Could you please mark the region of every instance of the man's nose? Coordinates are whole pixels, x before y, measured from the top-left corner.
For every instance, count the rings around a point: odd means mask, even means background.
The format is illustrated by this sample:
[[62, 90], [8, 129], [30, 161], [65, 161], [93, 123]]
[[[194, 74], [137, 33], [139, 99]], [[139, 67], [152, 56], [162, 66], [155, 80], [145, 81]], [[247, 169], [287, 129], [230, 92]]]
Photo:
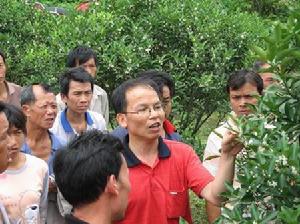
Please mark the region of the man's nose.
[[84, 102], [88, 101], [88, 96], [86, 94], [82, 94], [80, 97], [80, 102]]
[[57, 108], [55, 108], [50, 106], [48, 107], [47, 108], [47, 113], [49, 113], [49, 114], [57, 112]]
[[7, 146], [9, 150], [12, 146], [13, 148], [13, 146], [16, 142], [15, 137], [11, 136], [13, 135], [8, 135], [7, 138]]
[[160, 115], [158, 114], [162, 111], [156, 110], [153, 108], [149, 108], [149, 117], [156, 117]]
[[240, 104], [241, 106], [245, 106], [247, 102], [247, 100], [243, 97], [241, 97]]

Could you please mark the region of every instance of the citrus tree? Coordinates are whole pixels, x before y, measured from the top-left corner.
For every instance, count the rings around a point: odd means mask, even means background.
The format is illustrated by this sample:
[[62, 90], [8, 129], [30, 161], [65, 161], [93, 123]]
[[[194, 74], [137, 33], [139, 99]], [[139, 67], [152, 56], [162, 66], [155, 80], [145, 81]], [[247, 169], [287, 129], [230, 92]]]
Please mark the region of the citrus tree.
[[240, 129], [239, 135], [240, 139], [245, 145], [245, 149], [241, 155], [237, 160], [237, 177], [240, 187], [234, 188], [228, 185], [229, 191], [224, 194], [229, 200], [231, 208], [224, 208], [221, 219], [217, 222], [222, 223], [289, 223], [293, 224], [300, 223], [300, 113], [300, 75], [299, 71], [300, 51], [300, 10], [294, 10], [291, 14], [286, 23], [276, 23], [270, 35], [264, 38], [265, 44], [262, 48], [254, 46], [253, 51], [256, 57], [267, 62], [273, 66], [269, 69], [277, 75], [278, 83], [266, 90], [265, 93], [257, 107], [257, 113], [241, 119], [237, 121]]

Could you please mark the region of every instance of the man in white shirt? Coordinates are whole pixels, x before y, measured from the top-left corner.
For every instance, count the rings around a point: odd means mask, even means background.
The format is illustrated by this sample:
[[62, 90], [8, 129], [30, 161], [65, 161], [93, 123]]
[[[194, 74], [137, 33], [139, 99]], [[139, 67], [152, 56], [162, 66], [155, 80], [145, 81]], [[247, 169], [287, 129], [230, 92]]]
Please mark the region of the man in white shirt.
[[[252, 112], [250, 107], [248, 106], [249, 104], [253, 105], [257, 104], [258, 96], [262, 95], [263, 89], [263, 81], [259, 74], [249, 70], [239, 70], [230, 75], [227, 84], [227, 92], [229, 96], [230, 103], [232, 110], [231, 116], [247, 116]], [[203, 166], [214, 176], [216, 176], [220, 164], [221, 146], [222, 139], [220, 135], [224, 135], [228, 129], [235, 129], [235, 122], [231, 119], [229, 119], [211, 133], [208, 138], [206, 147], [204, 151]], [[220, 208], [207, 201], [206, 202], [206, 210], [208, 217], [209, 222], [212, 223], [220, 216], [221, 212]], [[234, 180], [233, 185], [238, 184]]]
[[[95, 79], [96, 77], [98, 62], [96, 53], [90, 48], [85, 46], [78, 46], [70, 51], [67, 57], [66, 67], [71, 68], [81, 66]], [[94, 84], [94, 87], [91, 102], [89, 106], [89, 110], [94, 111], [100, 113], [104, 118], [107, 125], [109, 121], [109, 106], [108, 97], [106, 91], [99, 86]], [[58, 108], [60, 111], [66, 108], [65, 104], [62, 99], [59, 93], [56, 98], [58, 104]]]
[[88, 111], [89, 106], [92, 98], [93, 92], [94, 83], [93, 79], [85, 69], [81, 67], [76, 67], [68, 70], [63, 73], [60, 79], [60, 93], [62, 100], [66, 104], [66, 108], [58, 114], [56, 118], [53, 126], [51, 130], [53, 133], [69, 142], [73, 138], [90, 129], [105, 130], [106, 126], [105, 120], [101, 114], [93, 111]]

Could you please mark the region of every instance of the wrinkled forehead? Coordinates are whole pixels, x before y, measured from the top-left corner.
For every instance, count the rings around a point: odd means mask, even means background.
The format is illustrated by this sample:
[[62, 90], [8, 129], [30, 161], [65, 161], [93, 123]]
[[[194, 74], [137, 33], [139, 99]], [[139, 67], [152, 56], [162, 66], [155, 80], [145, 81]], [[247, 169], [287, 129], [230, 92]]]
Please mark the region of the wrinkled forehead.
[[35, 103], [37, 103], [47, 101], [56, 101], [54, 93], [50, 92], [47, 92], [42, 89], [42, 87], [38, 86], [33, 86], [33, 91], [36, 101], [35, 99]]

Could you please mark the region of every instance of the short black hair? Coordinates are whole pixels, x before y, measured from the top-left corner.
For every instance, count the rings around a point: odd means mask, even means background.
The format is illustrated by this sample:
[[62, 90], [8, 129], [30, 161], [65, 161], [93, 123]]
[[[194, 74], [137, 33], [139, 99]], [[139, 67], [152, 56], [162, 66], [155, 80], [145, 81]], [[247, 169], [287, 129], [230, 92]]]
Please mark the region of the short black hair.
[[147, 71], [140, 72], [137, 76], [141, 78], [148, 78], [154, 81], [157, 85], [159, 89], [160, 93], [161, 96], [163, 92], [163, 87], [166, 86], [169, 88], [171, 97], [172, 99], [175, 94], [175, 85], [173, 80], [169, 74], [165, 72], [156, 70], [145, 70]]
[[3, 114], [6, 107], [8, 104], [1, 101], [0, 102], [0, 112], [1, 114], [3, 111]]
[[231, 74], [228, 80], [226, 88], [227, 92], [230, 93], [230, 90], [237, 90], [247, 83], [250, 83], [258, 88], [256, 89], [261, 96], [263, 92], [263, 81], [260, 75], [257, 73], [251, 70], [247, 70], [243, 69], [245, 70], [238, 70]]
[[16, 128], [20, 130], [26, 135], [27, 131], [26, 130], [26, 117], [22, 110], [19, 107], [9, 104], [8, 103], [4, 109], [4, 112], [6, 116], [9, 123], [9, 128], [15, 127]]
[[42, 83], [33, 83], [33, 84], [26, 86], [22, 88], [20, 100], [21, 106], [25, 105], [26, 104], [30, 104], [35, 103], [36, 99], [36, 98], [33, 91], [33, 86], [40, 86], [45, 93], [54, 93], [50, 86], [48, 84]]
[[112, 99], [112, 104], [116, 114], [121, 113], [123, 113], [126, 109], [127, 105], [126, 96], [127, 91], [138, 86], [145, 86], [151, 88], [158, 94], [159, 98], [161, 98], [161, 97], [157, 84], [152, 80], [150, 79], [138, 78], [136, 79], [130, 79], [124, 82], [120, 85], [113, 91], [111, 99]]
[[61, 75], [60, 80], [60, 93], [66, 96], [68, 95], [69, 91], [70, 82], [73, 81], [75, 81], [83, 83], [91, 83], [91, 88], [93, 92], [94, 84], [94, 80], [92, 77], [84, 68], [80, 67], [77, 67], [68, 69]]
[[122, 142], [117, 138], [109, 134], [105, 134], [98, 130], [94, 129], [86, 132], [72, 140], [66, 147], [56, 153], [54, 161], [54, 172], [57, 185], [65, 199], [74, 207], [78, 207], [96, 201], [104, 191], [107, 184], [108, 177], [114, 175], [118, 179], [121, 167], [123, 161], [121, 153], [124, 149]]
[[71, 50], [67, 56], [67, 58], [66, 67], [71, 68], [73, 67], [77, 67], [77, 61], [79, 65], [81, 65], [88, 61], [88, 60], [92, 58], [95, 60], [96, 66], [98, 66], [98, 61], [96, 53], [93, 50], [93, 49], [87, 46], [82, 45], [76, 47], [72, 50]]
[[2, 58], [4, 63], [6, 63], [6, 57], [3, 51], [0, 49], [0, 55]]
[[36, 83], [29, 85], [22, 88], [20, 99], [20, 102], [21, 106], [30, 104], [35, 103], [36, 99], [36, 98], [33, 91], [33, 86], [40, 86], [45, 93], [54, 93], [54, 92], [48, 84], [42, 83]]

